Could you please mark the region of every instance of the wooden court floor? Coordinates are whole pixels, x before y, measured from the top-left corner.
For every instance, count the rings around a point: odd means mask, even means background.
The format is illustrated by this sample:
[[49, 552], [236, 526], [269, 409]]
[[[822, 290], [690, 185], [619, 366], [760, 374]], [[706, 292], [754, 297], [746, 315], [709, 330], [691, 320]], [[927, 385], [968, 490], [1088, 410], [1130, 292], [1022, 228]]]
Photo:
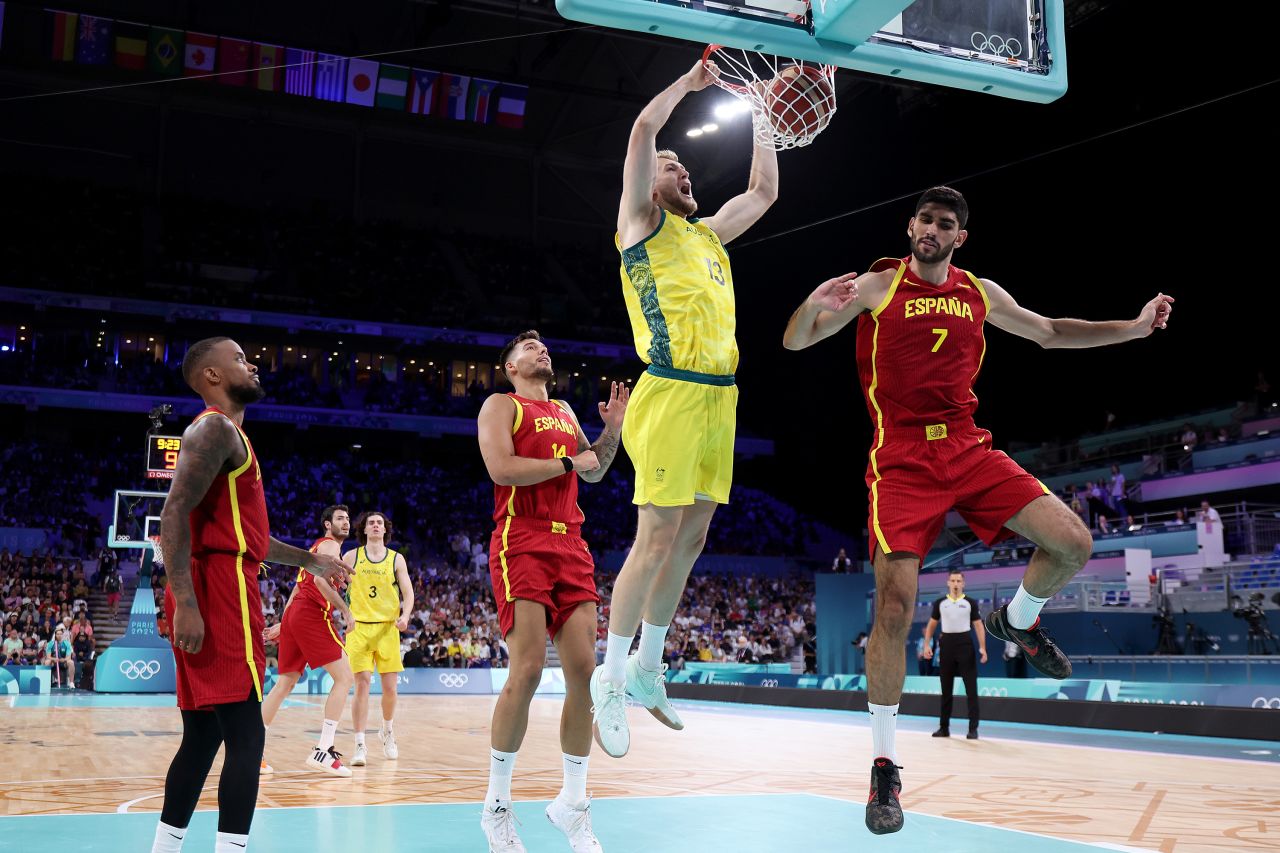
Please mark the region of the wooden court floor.
[[[897, 746], [904, 784], [903, 807], [910, 811], [1099, 845], [1174, 853], [1222, 853], [1226, 851], [1280, 851], [1280, 759], [1251, 760], [1146, 751], [1141, 740], [1125, 750], [1059, 742], [1051, 729], [1038, 741], [1002, 737], [1000, 726], [987, 726], [980, 741], [931, 739], [932, 721], [904, 718]], [[863, 803], [869, 778], [870, 734], [863, 715], [682, 703], [686, 731], [668, 731], [641, 710], [631, 709], [632, 751], [619, 761], [593, 749], [589, 788], [594, 797], [652, 797], [803, 792]], [[164, 777], [181, 732], [178, 713], [171, 707], [0, 707], [0, 816], [159, 811]], [[369, 735], [370, 763], [346, 780], [307, 771], [302, 764], [319, 728], [320, 706], [315, 697], [287, 704], [268, 733], [267, 756], [277, 773], [262, 780], [258, 808], [480, 802], [486, 789], [488, 728], [494, 697], [401, 697], [397, 720], [400, 760], [385, 761], [376, 737]], [[540, 697], [533, 702], [528, 736], [519, 754], [513, 790], [516, 801], [550, 799], [560, 789], [559, 701]], [[217, 762], [199, 809], [215, 809]], [[338, 737], [337, 748], [349, 756], [352, 746], [349, 715]], [[370, 719], [379, 717], [374, 696]]]

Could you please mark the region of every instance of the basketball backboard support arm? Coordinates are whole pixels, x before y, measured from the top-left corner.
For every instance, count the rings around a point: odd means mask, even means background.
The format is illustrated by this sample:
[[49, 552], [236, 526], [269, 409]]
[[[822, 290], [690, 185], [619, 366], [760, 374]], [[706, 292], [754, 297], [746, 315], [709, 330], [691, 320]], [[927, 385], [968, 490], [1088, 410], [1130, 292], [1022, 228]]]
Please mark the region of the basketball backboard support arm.
[[[1067, 85], [1063, 0], [1024, 0], [1031, 36], [1021, 45], [1023, 33], [997, 37], [975, 29], [970, 44], [946, 45], [885, 30], [912, 2], [904, 0], [813, 0], [806, 19], [780, 12], [780, 0], [582, 0], [556, 0], [557, 9], [564, 18], [609, 27], [804, 59], [879, 75], [1041, 103], [1051, 102], [1064, 95]], [[1020, 43], [1018, 54], [1004, 48], [1011, 37]]]

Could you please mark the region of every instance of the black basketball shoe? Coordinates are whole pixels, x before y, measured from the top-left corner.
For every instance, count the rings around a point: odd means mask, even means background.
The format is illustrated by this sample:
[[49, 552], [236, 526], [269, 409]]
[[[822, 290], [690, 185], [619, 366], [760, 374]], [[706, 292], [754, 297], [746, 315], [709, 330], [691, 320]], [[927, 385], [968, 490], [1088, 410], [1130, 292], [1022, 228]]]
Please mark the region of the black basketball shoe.
[[1056, 679], [1064, 679], [1072, 675], [1072, 665], [1069, 659], [1050, 638], [1038, 619], [1030, 628], [1022, 629], [1014, 628], [1007, 623], [1007, 605], [989, 613], [983, 621], [987, 631], [1000, 640], [1011, 641], [1018, 645], [1026, 655], [1028, 660], [1035, 669], [1045, 676]]
[[898, 770], [902, 769], [887, 758], [876, 758], [873, 763], [870, 790], [865, 819], [867, 828], [874, 834], [888, 834], [901, 830], [904, 823], [904, 817], [899, 801], [901, 782]]

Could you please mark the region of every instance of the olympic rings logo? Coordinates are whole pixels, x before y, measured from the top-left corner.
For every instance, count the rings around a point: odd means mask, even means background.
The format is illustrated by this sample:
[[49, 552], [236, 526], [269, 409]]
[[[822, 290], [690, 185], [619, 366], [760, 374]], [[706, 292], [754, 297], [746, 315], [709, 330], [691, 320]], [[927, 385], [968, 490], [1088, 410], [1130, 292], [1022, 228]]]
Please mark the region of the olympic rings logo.
[[1280, 710], [1280, 697], [1258, 697], [1253, 700], [1251, 707], [1255, 708]]
[[980, 31], [975, 31], [971, 36], [971, 43], [974, 49], [981, 53], [991, 53], [997, 56], [1006, 56], [1013, 58], [1020, 56], [1023, 48], [1019, 40], [1013, 37], [1007, 39], [996, 34], [988, 35]]
[[443, 686], [457, 689], [465, 686], [468, 682], [469, 678], [466, 674], [456, 673], [440, 673], [437, 678]]
[[996, 697], [1008, 697], [1008, 689], [1004, 687], [979, 687], [979, 696]]
[[160, 672], [161, 666], [158, 661], [136, 661], [122, 660], [119, 665], [119, 671], [127, 678], [131, 680], [148, 680]]
[[764, 687], [775, 688], [779, 686], [779, 679], [764, 678], [766, 679], [761, 679], [760, 686]]

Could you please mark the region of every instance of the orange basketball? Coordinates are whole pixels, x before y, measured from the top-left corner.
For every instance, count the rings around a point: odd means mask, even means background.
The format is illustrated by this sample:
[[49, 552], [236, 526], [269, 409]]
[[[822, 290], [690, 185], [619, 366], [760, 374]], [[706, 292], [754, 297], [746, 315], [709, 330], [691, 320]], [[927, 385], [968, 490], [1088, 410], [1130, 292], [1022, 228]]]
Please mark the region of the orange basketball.
[[834, 110], [835, 98], [831, 81], [818, 67], [790, 65], [780, 70], [770, 83], [764, 99], [773, 128], [779, 133], [790, 136], [797, 136], [824, 128]]

